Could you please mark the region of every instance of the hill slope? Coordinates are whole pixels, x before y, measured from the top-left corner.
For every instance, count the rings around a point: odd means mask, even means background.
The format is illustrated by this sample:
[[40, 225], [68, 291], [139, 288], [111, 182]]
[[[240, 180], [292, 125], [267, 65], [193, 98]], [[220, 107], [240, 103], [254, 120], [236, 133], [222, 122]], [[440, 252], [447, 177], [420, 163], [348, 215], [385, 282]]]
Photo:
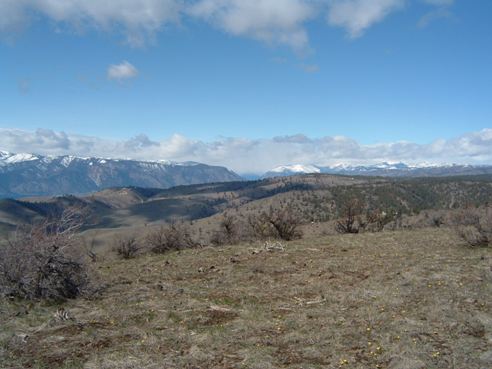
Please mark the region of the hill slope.
[[490, 367], [492, 332], [492, 249], [471, 249], [464, 247], [454, 233], [445, 229], [424, 230], [313, 238], [286, 244], [285, 252], [261, 252], [262, 244], [180, 251], [159, 256], [147, 255], [128, 261], [104, 261], [94, 264], [107, 288], [98, 299], [69, 301], [62, 306], [71, 318], [61, 321], [55, 313], [60, 305], [35, 303], [29, 306], [15, 301], [0, 300], [0, 362], [7, 368], [93, 368], [116, 369], [205, 368], [209, 369], [270, 368], [288, 369], [309, 368], [344, 368], [363, 369], [426, 368], [443, 369], [456, 368], [479, 369]]
[[85, 208], [88, 212], [88, 225], [92, 228], [114, 228], [126, 226], [142, 226], [151, 223], [164, 223], [175, 219], [194, 220], [206, 218], [226, 211], [244, 220], [249, 215], [281, 207], [289, 206], [306, 223], [333, 220], [340, 216], [348, 202], [358, 199], [365, 209], [379, 209], [388, 213], [415, 214], [427, 209], [453, 209], [470, 205], [479, 206], [484, 205], [492, 200], [492, 176], [403, 179], [393, 179], [362, 177], [349, 177], [317, 174], [311, 175], [277, 178], [247, 182], [246, 181], [182, 186], [166, 189], [119, 188], [109, 189], [86, 196], [77, 197], [71, 196], [17, 200], [0, 200], [0, 221], [13, 227], [17, 224], [31, 222], [37, 218], [57, 214], [68, 206], [77, 206]]

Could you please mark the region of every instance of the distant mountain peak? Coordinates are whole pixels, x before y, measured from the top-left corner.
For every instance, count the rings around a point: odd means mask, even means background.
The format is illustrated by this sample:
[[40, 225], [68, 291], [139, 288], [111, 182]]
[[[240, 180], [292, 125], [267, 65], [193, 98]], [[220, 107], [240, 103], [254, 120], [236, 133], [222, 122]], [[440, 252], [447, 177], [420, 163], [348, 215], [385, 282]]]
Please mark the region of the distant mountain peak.
[[29, 161], [39, 160], [39, 157], [35, 155], [28, 153], [12, 153], [5, 151], [0, 151], [0, 162], [2, 162], [5, 164], [11, 164], [24, 162]]
[[306, 174], [315, 173], [319, 173], [321, 172], [319, 168], [313, 165], [312, 165], [293, 164], [295, 165], [291, 165], [279, 166], [271, 170], [270, 172], [275, 173], [284, 173], [288, 172], [295, 173], [301, 173]]

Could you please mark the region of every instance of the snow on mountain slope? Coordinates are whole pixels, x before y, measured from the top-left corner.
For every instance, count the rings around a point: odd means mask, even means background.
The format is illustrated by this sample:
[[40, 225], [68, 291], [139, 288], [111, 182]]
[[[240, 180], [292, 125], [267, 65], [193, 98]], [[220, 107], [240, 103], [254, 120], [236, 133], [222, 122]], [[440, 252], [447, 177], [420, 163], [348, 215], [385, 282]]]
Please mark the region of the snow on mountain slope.
[[302, 173], [306, 174], [315, 173], [320, 173], [321, 171], [318, 167], [311, 165], [303, 165], [298, 164], [294, 165], [280, 166], [271, 170], [271, 172], [276, 173], [283, 173], [287, 172], [296, 173]]
[[39, 157], [32, 154], [27, 153], [23, 153], [15, 154], [4, 151], [0, 151], [0, 165], [3, 164], [5, 165], [19, 163], [29, 161], [39, 160]]
[[0, 197], [13, 197], [70, 194], [82, 194], [112, 187], [128, 187], [167, 188], [175, 186], [204, 183], [236, 181], [243, 180], [240, 176], [224, 167], [214, 166], [191, 162], [179, 163], [174, 162], [146, 161], [100, 158], [84, 158], [73, 156], [45, 156], [29, 154], [15, 154], [0, 150]]
[[304, 174], [323, 173], [328, 174], [351, 175], [381, 176], [408, 177], [413, 177], [467, 175], [492, 174], [492, 166], [480, 166], [453, 164], [431, 164], [427, 163], [415, 164], [410, 165], [402, 162], [384, 162], [371, 165], [357, 165], [339, 164], [332, 166], [302, 165], [294, 165], [280, 166], [273, 169], [264, 174], [261, 178], [267, 178], [279, 176], [286, 176]]

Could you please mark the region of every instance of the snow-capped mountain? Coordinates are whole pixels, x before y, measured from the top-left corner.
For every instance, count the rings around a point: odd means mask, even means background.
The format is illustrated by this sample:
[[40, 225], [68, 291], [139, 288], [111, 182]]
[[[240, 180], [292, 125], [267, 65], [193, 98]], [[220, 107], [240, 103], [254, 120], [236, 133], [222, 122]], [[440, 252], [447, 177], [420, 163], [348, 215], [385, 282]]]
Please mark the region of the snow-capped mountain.
[[164, 161], [141, 161], [99, 158], [84, 158], [73, 156], [44, 156], [25, 153], [11, 153], [4, 151], [0, 151], [0, 197], [12, 197], [87, 193], [111, 187], [123, 187], [128, 186], [162, 188], [168, 188], [173, 186], [202, 183], [234, 181], [242, 179], [237, 174], [223, 167], [213, 166], [192, 162], [180, 163]]
[[15, 154], [4, 151], [0, 151], [0, 166], [4, 166], [9, 164], [13, 164], [23, 162], [36, 160], [40, 159], [38, 157], [32, 154], [25, 153]]
[[392, 163], [385, 162], [372, 165], [351, 165], [341, 164], [333, 166], [301, 165], [300, 164], [294, 165], [279, 166], [265, 173], [261, 178], [268, 178], [280, 176], [287, 176], [303, 174], [323, 173], [328, 174], [374, 176], [399, 177], [429, 177], [471, 175], [492, 174], [492, 166], [476, 166], [470, 165], [448, 164], [440, 165], [425, 163], [410, 165], [400, 162]]
[[317, 167], [313, 165], [303, 165], [298, 164], [294, 165], [280, 166], [275, 168], [270, 171], [271, 173], [288, 174], [304, 174], [319, 173], [321, 172], [320, 168]]

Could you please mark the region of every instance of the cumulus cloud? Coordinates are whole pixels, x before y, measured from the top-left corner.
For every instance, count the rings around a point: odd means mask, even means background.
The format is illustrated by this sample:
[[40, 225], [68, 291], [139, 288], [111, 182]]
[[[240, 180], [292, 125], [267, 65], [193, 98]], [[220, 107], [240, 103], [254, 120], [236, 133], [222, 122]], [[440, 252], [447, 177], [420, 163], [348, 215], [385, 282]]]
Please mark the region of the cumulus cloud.
[[370, 27], [374, 24], [381, 21], [391, 13], [402, 8], [405, 4], [405, 0], [336, 0], [331, 2], [328, 15], [328, 21], [331, 25], [345, 28], [348, 32], [351, 38], [355, 38], [360, 36]]
[[109, 66], [107, 72], [107, 78], [111, 80], [121, 81], [129, 79], [134, 78], [138, 75], [138, 70], [131, 64], [127, 61], [123, 61], [122, 63]]
[[165, 25], [178, 21], [182, 2], [175, 0], [124, 0], [112, 1], [90, 0], [1, 0], [0, 5], [0, 31], [12, 32], [27, 24], [38, 15], [45, 16], [58, 23], [65, 24], [77, 28], [88, 27], [106, 31], [111, 30], [120, 30], [125, 34], [126, 40], [129, 44], [137, 46], [143, 44], [146, 38], [150, 37]]
[[[124, 0], [112, 1], [90, 0], [0, 0], [0, 37], [11, 36], [41, 16], [49, 19], [57, 26], [67, 26], [79, 30], [87, 28], [105, 32], [115, 32], [123, 34], [127, 43], [134, 46], [141, 46], [152, 40], [157, 32], [170, 25], [182, 24], [184, 19], [201, 20], [234, 36], [247, 37], [271, 44], [287, 45], [295, 50], [304, 51], [309, 48], [309, 37], [306, 26], [309, 21], [327, 15], [328, 25], [344, 28], [352, 38], [359, 37], [373, 25], [383, 20], [392, 13], [403, 8], [410, 0], [177, 0]], [[411, 0], [422, 2], [434, 7], [444, 7], [452, 4], [454, 0]]]
[[409, 164], [428, 163], [492, 164], [492, 129], [488, 128], [475, 132], [471, 132], [449, 140], [439, 139], [427, 144], [420, 144], [409, 142], [393, 142], [370, 145], [364, 145], [351, 138], [341, 136], [312, 138], [302, 135], [276, 137], [269, 139], [222, 138], [209, 142], [190, 139], [181, 135], [174, 135], [166, 140], [158, 141], [152, 140], [143, 134], [125, 141], [110, 140], [43, 129], [32, 132], [12, 129], [0, 129], [0, 150], [15, 152], [28, 152], [49, 155], [61, 155], [68, 154], [82, 156], [91, 156], [143, 160], [158, 160], [195, 161], [213, 165], [222, 165], [241, 173], [262, 173], [276, 166], [288, 164], [313, 164], [323, 166], [342, 164], [350, 164], [354, 165], [401, 161]]
[[204, 19], [221, 28], [227, 32], [239, 36], [249, 36], [265, 42], [286, 44], [296, 49], [304, 49], [308, 42], [308, 36], [303, 24], [309, 19], [314, 16], [312, 2], [303, 0], [201, 0], [190, 7], [189, 12], [192, 16]]

